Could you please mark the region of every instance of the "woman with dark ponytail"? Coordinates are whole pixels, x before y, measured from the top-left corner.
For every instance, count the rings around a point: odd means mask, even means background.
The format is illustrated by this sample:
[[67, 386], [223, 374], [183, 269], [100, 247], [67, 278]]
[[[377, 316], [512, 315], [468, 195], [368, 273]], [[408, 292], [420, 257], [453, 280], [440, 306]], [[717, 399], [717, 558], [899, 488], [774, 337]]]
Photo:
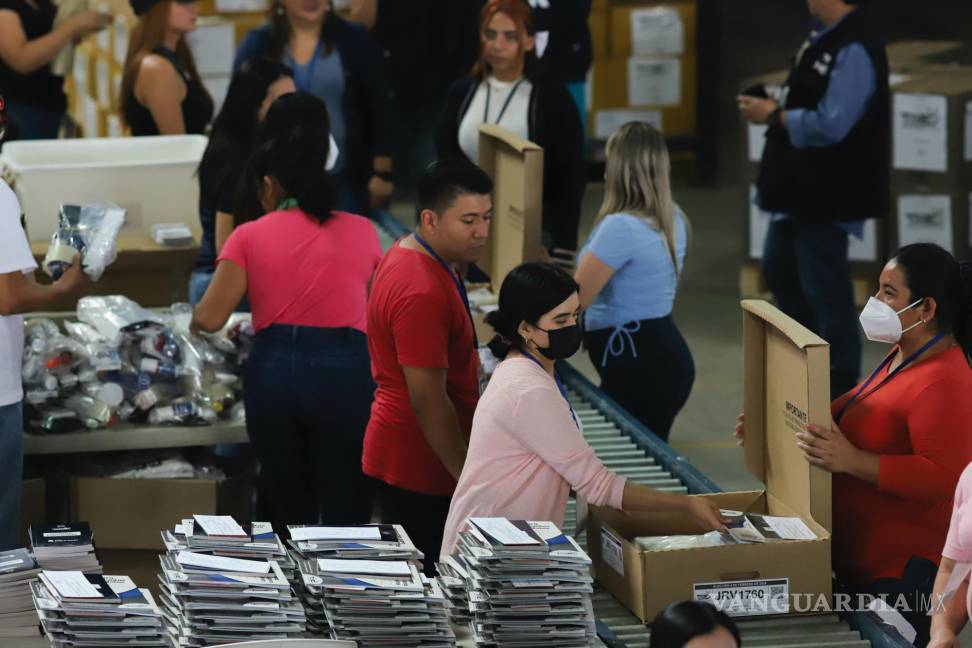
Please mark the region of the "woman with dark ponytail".
[[220, 252], [213, 280], [193, 314], [192, 332], [220, 330], [245, 293], [252, 308], [256, 340], [246, 367], [244, 400], [248, 435], [261, 465], [258, 502], [279, 533], [288, 523], [360, 524], [370, 521], [370, 489], [361, 469], [362, 442], [374, 389], [366, 338], [367, 286], [382, 255], [376, 232], [368, 219], [334, 210], [335, 192], [326, 167], [331, 152], [327, 107], [313, 95], [298, 93], [280, 97], [269, 109], [247, 168], [238, 215], [265, 214], [236, 227]]
[[[957, 559], [964, 562], [972, 558], [972, 534], [946, 542], [953, 498], [960, 475], [972, 459], [972, 313], [970, 265], [957, 262], [950, 253], [935, 244], [906, 245], [882, 268], [878, 292], [870, 298], [859, 319], [868, 340], [894, 345], [882, 363], [862, 383], [832, 403], [833, 422], [829, 429], [810, 425], [796, 440], [809, 462], [833, 473], [833, 562], [837, 579], [850, 594], [888, 595], [889, 602], [904, 596], [911, 610], [901, 612], [917, 631], [916, 646], [927, 646], [931, 619], [927, 605], [934, 582], [941, 592]], [[935, 575], [941, 560], [941, 572], [936, 582]]]
[[725, 527], [717, 506], [705, 499], [664, 493], [635, 484], [608, 470], [586, 441], [555, 369], [555, 361], [568, 359], [580, 348], [581, 334], [578, 322], [580, 307], [577, 284], [566, 272], [548, 263], [524, 263], [509, 273], [501, 285], [498, 309], [487, 316], [487, 322], [498, 332], [488, 345], [501, 360], [475, 411], [467, 457], [450, 506], [442, 547], [442, 557], [454, 552], [458, 533], [467, 518], [501, 516], [513, 519], [548, 520], [562, 526], [570, 489], [594, 505], [633, 511], [666, 511], [686, 513], [705, 531]]

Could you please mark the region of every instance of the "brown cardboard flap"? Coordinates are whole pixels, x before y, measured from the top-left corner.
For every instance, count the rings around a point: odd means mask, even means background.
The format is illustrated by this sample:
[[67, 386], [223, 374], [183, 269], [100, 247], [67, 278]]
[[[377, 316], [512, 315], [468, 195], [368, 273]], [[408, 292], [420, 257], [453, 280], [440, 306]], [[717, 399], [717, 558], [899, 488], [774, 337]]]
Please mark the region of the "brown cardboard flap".
[[480, 165], [493, 180], [493, 218], [485, 252], [479, 266], [490, 278], [493, 291], [497, 293], [503, 280], [512, 269], [524, 262], [542, 260], [544, 256], [541, 237], [543, 173], [544, 155], [542, 147], [519, 137], [497, 126], [481, 124], [479, 139]]
[[748, 470], [767, 487], [767, 491], [802, 517], [811, 518], [828, 530], [832, 529], [831, 475], [825, 471], [809, 464], [798, 447], [795, 435], [808, 423], [829, 427], [831, 422], [829, 392], [829, 347], [825, 341], [768, 303], [756, 300], [746, 300], [742, 302], [744, 350], [744, 411], [746, 415], [745, 459]]

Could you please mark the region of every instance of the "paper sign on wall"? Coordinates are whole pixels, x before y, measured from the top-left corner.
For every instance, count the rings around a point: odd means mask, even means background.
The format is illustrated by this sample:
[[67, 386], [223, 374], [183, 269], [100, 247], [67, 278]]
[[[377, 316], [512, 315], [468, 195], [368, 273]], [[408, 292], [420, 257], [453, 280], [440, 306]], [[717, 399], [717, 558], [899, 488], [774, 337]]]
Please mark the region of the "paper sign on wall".
[[684, 52], [684, 27], [681, 17], [675, 9], [668, 7], [655, 7], [643, 9], [633, 9], [630, 14], [632, 50], [634, 55], [639, 56], [658, 54], [665, 54], [678, 55]]
[[953, 248], [951, 199], [949, 195], [903, 195], [898, 198], [898, 238], [900, 246], [923, 242], [934, 243], [951, 252]]
[[865, 222], [862, 239], [855, 236], [848, 236], [848, 257], [851, 261], [874, 262], [884, 260], [878, 258], [878, 247], [877, 226], [875, 220], [869, 220]]
[[756, 200], [757, 192], [755, 185], [751, 185], [749, 193], [750, 199], [749, 203], [750, 207], [749, 212], [749, 256], [753, 259], [760, 259], [763, 257], [764, 245], [768, 231], [770, 220], [770, 215], [759, 207]]
[[946, 172], [948, 164], [947, 155], [947, 102], [945, 96], [896, 93], [894, 97], [894, 168], [904, 170]]
[[630, 105], [657, 106], [678, 106], [681, 102], [681, 68], [679, 59], [657, 58], [637, 58], [633, 57], [628, 59], [628, 97]]
[[662, 113], [656, 110], [597, 110], [595, 116], [595, 139], [607, 139], [623, 125], [633, 121], [646, 122], [662, 132]]
[[749, 159], [752, 163], [761, 161], [765, 143], [766, 133], [769, 127], [764, 124], [756, 124], [748, 123], [748, 137]]

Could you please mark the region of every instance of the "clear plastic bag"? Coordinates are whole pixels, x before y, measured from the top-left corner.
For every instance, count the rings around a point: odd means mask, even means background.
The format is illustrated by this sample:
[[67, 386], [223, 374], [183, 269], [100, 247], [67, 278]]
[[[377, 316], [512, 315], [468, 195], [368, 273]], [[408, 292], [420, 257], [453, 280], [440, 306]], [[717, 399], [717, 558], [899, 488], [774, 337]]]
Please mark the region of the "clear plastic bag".
[[91, 279], [98, 281], [105, 270], [117, 257], [117, 235], [125, 220], [125, 210], [113, 205], [61, 205], [59, 214], [59, 228], [53, 235], [42, 266], [44, 272], [54, 279], [58, 279], [71, 264], [76, 254], [80, 254], [83, 270]]
[[123, 330], [148, 323], [162, 324], [161, 318], [128, 298], [121, 296], [93, 296], [83, 298], [79, 301], [77, 311], [78, 319], [82, 322], [93, 326], [99, 334], [116, 345], [120, 344]]
[[639, 549], [650, 551], [668, 551], [672, 550], [719, 546], [732, 543], [727, 543], [720, 532], [713, 531], [708, 533], [699, 535], [646, 536], [635, 538], [635, 544]]

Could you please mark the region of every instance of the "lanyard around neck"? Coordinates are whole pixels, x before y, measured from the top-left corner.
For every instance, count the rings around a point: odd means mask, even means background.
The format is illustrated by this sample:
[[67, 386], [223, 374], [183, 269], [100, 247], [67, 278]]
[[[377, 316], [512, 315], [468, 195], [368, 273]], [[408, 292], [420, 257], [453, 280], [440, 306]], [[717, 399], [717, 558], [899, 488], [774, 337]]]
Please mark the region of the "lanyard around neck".
[[886, 368], [895, 356], [896, 352], [891, 352], [840, 409], [834, 417], [834, 421], [839, 425], [841, 419], [848, 409], [859, 400], [865, 398], [891, 380], [909, 365], [914, 363], [917, 359], [945, 337], [945, 333], [939, 333], [914, 353], [903, 360], [901, 364], [880, 381], [876, 387], [862, 396], [862, 394], [874, 380], [882, 370]]
[[322, 40], [319, 39], [316, 46], [311, 59], [305, 67], [306, 68], [304, 72], [299, 71], [302, 66], [300, 66], [291, 52], [291, 57], [294, 61], [294, 68], [293, 72], [295, 85], [300, 92], [310, 92], [313, 79], [313, 75], [322, 50]]
[[[572, 418], [579, 432], [581, 429], [580, 424], [573, 407], [570, 402], [568, 393], [560, 378], [558, 373], [554, 369], [554, 379], [560, 393], [566, 402]], [[528, 352], [524, 350], [519, 352], [526, 358], [538, 365], [546, 374], [546, 369], [538, 359]]]
[[[493, 123], [498, 125], [502, 119], [507, 109], [518, 89], [525, 79], [521, 78], [515, 83], [502, 106], [498, 116]], [[483, 123], [489, 123], [489, 113], [491, 93], [491, 87], [488, 78], [485, 82], [486, 88], [486, 94], [484, 114], [483, 119]]]
[[473, 333], [474, 349], [478, 354], [478, 338], [476, 332], [467, 291], [464, 282], [458, 272], [422, 238], [420, 234], [416, 231], [413, 235], [415, 239], [433, 258], [437, 262], [443, 267], [452, 278], [456, 286], [457, 290], [469, 317]]

